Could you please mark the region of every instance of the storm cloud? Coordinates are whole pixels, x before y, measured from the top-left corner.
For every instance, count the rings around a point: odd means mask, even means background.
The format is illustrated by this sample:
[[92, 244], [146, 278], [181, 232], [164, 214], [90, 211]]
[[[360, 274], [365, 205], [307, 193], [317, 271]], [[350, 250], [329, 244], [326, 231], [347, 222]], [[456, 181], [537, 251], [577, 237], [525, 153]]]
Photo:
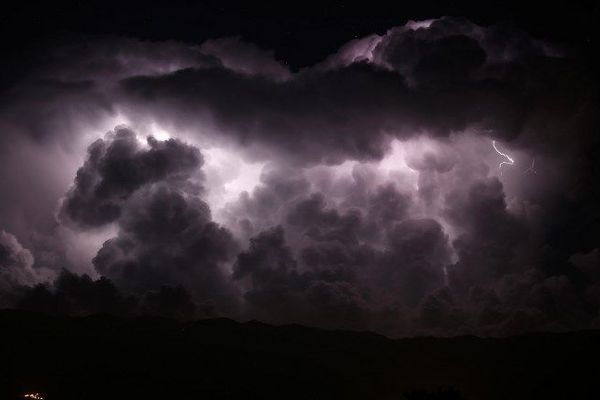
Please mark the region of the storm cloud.
[[18, 240], [11, 234], [4, 231], [0, 231], [0, 304], [4, 306], [8, 305], [19, 289], [28, 285], [35, 284], [38, 279], [36, 272], [32, 267], [33, 263], [33, 257], [30, 251], [22, 247]]
[[122, 206], [135, 191], [144, 185], [167, 180], [172, 185], [189, 180], [191, 172], [195, 171], [203, 162], [199, 151], [176, 140], [160, 142], [151, 136], [147, 138], [148, 149], [142, 148], [133, 131], [122, 127], [107, 135], [106, 140], [100, 139], [89, 146], [87, 161], [77, 172], [75, 184], [67, 194], [62, 205], [61, 213], [69, 222], [89, 227], [100, 226], [114, 221], [119, 218]]
[[583, 329], [598, 326], [600, 305], [598, 175], [598, 119], [597, 84], [589, 66], [577, 53], [506, 25], [479, 26], [463, 18], [444, 17], [392, 27], [386, 32], [352, 40], [319, 63], [294, 71], [276, 59], [274, 52], [236, 37], [211, 39], [199, 44], [142, 41], [133, 38], [99, 37], [61, 42], [44, 50], [45, 61], [0, 96], [0, 184], [6, 195], [0, 196], [0, 288], [5, 305], [76, 315], [108, 312], [123, 315], [154, 314], [180, 319], [217, 316], [360, 330], [368, 329], [393, 336], [428, 334], [506, 335], [530, 331]]

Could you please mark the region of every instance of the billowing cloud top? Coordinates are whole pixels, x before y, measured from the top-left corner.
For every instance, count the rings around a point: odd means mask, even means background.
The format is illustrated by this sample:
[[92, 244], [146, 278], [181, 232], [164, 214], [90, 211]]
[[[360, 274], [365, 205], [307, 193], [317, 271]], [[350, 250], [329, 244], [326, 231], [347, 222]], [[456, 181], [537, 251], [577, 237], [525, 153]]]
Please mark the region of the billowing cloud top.
[[600, 305], [599, 218], [597, 180], [597, 83], [588, 65], [576, 54], [504, 25], [481, 27], [461, 18], [446, 17], [392, 28], [383, 34], [352, 40], [318, 64], [293, 73], [268, 50], [234, 37], [209, 40], [199, 45], [108, 37], [69, 41], [45, 50], [43, 63], [0, 95], [0, 183], [5, 194], [0, 199], [0, 295], [7, 305], [59, 313], [159, 314], [182, 319], [216, 315], [278, 323], [301, 323], [330, 328], [369, 329], [391, 335], [462, 334], [502, 335], [534, 330], [567, 330], [598, 326]]

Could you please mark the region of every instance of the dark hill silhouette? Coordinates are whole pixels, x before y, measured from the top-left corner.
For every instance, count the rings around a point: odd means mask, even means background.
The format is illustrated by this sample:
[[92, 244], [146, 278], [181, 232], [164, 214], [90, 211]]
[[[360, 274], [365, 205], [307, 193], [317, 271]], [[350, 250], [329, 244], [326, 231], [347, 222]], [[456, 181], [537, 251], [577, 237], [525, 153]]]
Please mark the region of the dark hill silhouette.
[[600, 359], [600, 332], [540, 333], [500, 339], [471, 337], [437, 338], [425, 337], [394, 340], [368, 332], [328, 331], [294, 325], [272, 326], [255, 321], [240, 323], [226, 319], [212, 319], [186, 323], [154, 318], [124, 319], [103, 315], [77, 318], [47, 316], [30, 312], [0, 311], [0, 399], [20, 399], [25, 393], [40, 392], [47, 400], [122, 399], [396, 399], [418, 400], [439, 399], [600, 399], [597, 364]]

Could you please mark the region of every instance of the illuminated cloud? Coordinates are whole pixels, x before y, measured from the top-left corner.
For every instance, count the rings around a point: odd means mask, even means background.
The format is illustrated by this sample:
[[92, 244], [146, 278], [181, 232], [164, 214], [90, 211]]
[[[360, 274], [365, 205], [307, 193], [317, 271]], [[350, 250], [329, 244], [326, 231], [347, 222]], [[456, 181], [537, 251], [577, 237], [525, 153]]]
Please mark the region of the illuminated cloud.
[[[480, 26], [461, 18], [445, 17], [418, 21], [350, 41], [321, 62], [293, 72], [270, 51], [236, 37], [212, 39], [198, 45], [119, 38], [90, 38], [85, 46], [75, 40], [46, 49], [46, 62], [2, 95], [0, 151], [0, 220], [7, 231], [0, 236], [0, 294], [26, 308], [80, 314], [103, 312], [162, 315], [182, 319], [213, 315], [336, 328], [370, 329], [391, 335], [508, 334], [541, 329], [556, 330], [592, 327], [598, 320], [600, 276], [594, 270], [599, 238], [595, 80], [577, 57], [515, 28], [500, 25]], [[58, 279], [41, 287], [40, 272]]]
[[19, 242], [15, 236], [3, 230], [0, 230], [0, 306], [5, 306], [10, 305], [21, 288], [30, 285], [38, 283], [41, 280], [36, 271], [32, 268], [34, 260], [30, 251], [24, 248]]

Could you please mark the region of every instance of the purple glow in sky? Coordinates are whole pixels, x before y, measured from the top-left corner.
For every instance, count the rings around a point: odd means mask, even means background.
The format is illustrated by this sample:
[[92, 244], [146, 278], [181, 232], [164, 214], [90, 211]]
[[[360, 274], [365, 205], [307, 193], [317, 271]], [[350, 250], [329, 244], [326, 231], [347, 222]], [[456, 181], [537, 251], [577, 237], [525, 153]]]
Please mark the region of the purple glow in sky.
[[91, 302], [60, 286], [62, 269], [75, 273], [75, 285], [110, 283], [119, 299], [131, 296], [136, 304], [110, 309], [116, 313], [137, 315], [148, 309], [144, 302], [163, 287], [182, 288], [194, 304], [185, 317], [223, 316], [279, 323], [299, 323], [328, 328], [367, 329], [394, 336], [463, 334], [502, 335], [538, 330], [564, 330], [599, 326], [600, 276], [597, 272], [599, 226], [594, 183], [597, 111], [592, 78], [569, 52], [517, 29], [500, 25], [480, 26], [460, 17], [415, 21], [350, 41], [320, 62], [294, 72], [271, 51], [236, 37], [211, 39], [199, 44], [145, 41], [121, 37], [94, 37], [85, 42], [57, 42], [43, 62], [4, 93], [0, 105], [0, 306], [37, 308], [32, 296], [36, 284], [46, 285], [48, 296], [66, 296], [74, 307], [57, 312], [81, 314], [103, 312], [106, 299]]

